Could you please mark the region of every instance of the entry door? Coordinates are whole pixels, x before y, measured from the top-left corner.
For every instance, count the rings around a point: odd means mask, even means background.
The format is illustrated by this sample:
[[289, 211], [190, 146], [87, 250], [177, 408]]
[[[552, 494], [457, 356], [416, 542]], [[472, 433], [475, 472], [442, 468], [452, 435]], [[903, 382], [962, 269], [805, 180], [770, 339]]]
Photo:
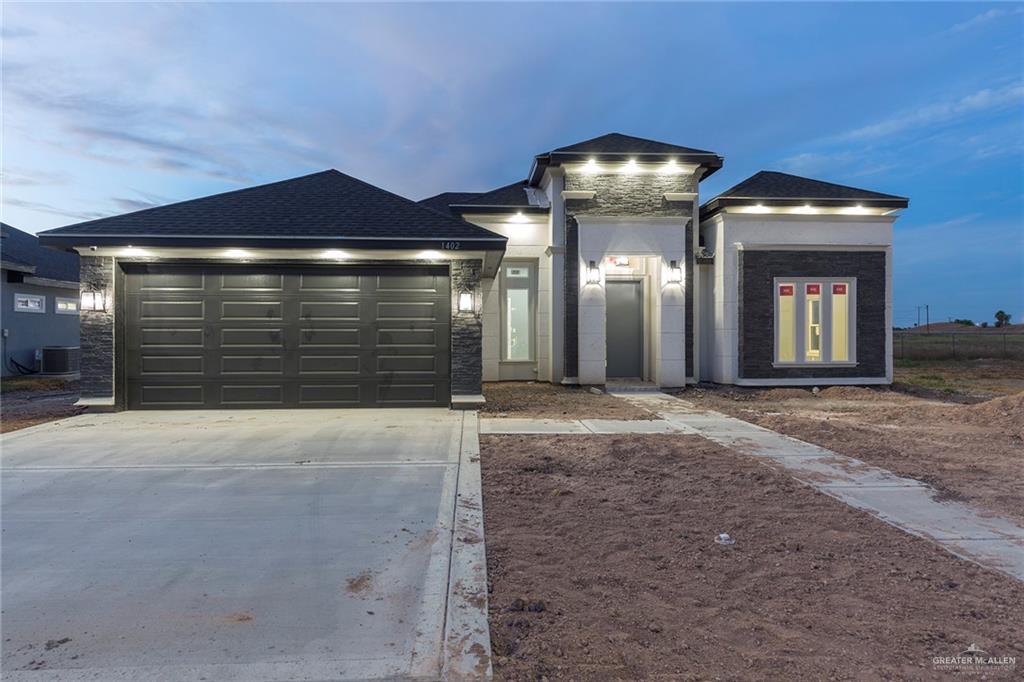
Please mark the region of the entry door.
[[606, 376], [610, 378], [642, 378], [643, 372], [643, 289], [641, 281], [611, 281], [606, 281], [606, 298], [607, 308], [606, 337], [607, 351]]
[[175, 264], [125, 264], [124, 373], [129, 409], [150, 409], [445, 406], [450, 400], [450, 304], [448, 268]]

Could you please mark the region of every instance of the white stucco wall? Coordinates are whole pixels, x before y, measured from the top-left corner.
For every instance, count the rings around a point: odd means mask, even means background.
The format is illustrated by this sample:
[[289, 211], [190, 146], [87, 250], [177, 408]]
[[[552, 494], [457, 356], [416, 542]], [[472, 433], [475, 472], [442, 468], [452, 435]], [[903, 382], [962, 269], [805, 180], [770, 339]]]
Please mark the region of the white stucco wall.
[[[685, 269], [685, 218], [620, 218], [604, 216], [579, 216], [579, 259], [577, 266], [580, 270], [579, 315], [579, 383], [584, 384], [603, 384], [606, 380], [606, 308], [603, 263], [605, 257], [615, 255], [654, 257], [654, 266], [648, 269], [651, 319], [648, 328], [651, 334], [649, 370], [651, 380], [664, 387], [676, 387], [685, 385], [685, 307], [684, 284], [667, 282], [669, 261], [675, 260]], [[587, 265], [592, 260], [603, 268], [600, 283], [587, 283]]]
[[[896, 216], [801, 215], [783, 214], [744, 214], [722, 212], [701, 223], [706, 246], [713, 247], [715, 258], [711, 280], [714, 290], [710, 311], [705, 311], [702, 316], [714, 325], [712, 359], [704, 364], [711, 370], [710, 380], [717, 383], [736, 383], [738, 376], [738, 308], [739, 287], [738, 254], [741, 249], [780, 249], [839, 250], [861, 249], [870, 247], [884, 249], [887, 255], [886, 270], [886, 323], [889, 330], [892, 326], [892, 231]], [[891, 333], [887, 342], [887, 376], [892, 379]], [[804, 379], [780, 379], [767, 382], [781, 385], [807, 383]]]
[[[499, 215], [465, 215], [463, 219], [509, 238], [504, 260], [531, 260], [537, 265], [537, 280], [535, 362], [534, 367], [526, 367], [521, 363], [501, 363], [501, 302], [497, 278], [483, 280], [482, 323], [483, 381], [536, 379], [551, 381], [551, 361], [552, 263], [548, 248], [550, 243], [550, 217], [546, 215], [527, 214], [518, 219], [514, 213]], [[556, 294], [564, 300], [560, 284]]]

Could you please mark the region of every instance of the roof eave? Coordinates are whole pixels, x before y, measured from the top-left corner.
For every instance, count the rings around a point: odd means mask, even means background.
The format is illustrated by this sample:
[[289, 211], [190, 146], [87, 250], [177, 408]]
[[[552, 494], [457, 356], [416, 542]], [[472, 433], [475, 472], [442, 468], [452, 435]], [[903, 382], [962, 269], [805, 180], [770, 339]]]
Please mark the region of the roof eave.
[[711, 152], [689, 153], [642, 152], [638, 153], [603, 152], [553, 152], [535, 157], [529, 176], [529, 184], [535, 187], [539, 186], [545, 169], [549, 166], [558, 166], [564, 163], [585, 162], [594, 159], [600, 162], [623, 162], [633, 159], [645, 162], [659, 163], [674, 160], [681, 163], [691, 163], [705, 169], [702, 180], [710, 176], [723, 167], [723, 157]]
[[526, 214], [548, 214], [551, 208], [532, 205], [464, 205], [453, 204], [449, 206], [450, 210], [461, 215], [477, 213], [480, 214], [494, 214], [513, 213], [518, 212]]
[[312, 237], [276, 236], [180, 235], [112, 234], [45, 234], [39, 234], [40, 242], [45, 245], [60, 248], [117, 246], [203, 248], [207, 247], [256, 248], [337, 248], [390, 250], [407, 249], [433, 249], [448, 248], [441, 243], [458, 242], [460, 250], [487, 251], [504, 251], [508, 238], [491, 232], [492, 236], [470, 237], [461, 236], [420, 238]]
[[888, 208], [893, 210], [906, 209], [909, 205], [909, 199], [904, 197], [862, 199], [848, 198], [815, 198], [741, 197], [719, 196], [710, 200], [700, 208], [700, 220], [704, 220], [731, 206], [745, 206], [759, 204], [766, 206], [783, 207], [800, 206], [812, 202], [815, 206], [836, 208], [861, 206], [867, 208]]

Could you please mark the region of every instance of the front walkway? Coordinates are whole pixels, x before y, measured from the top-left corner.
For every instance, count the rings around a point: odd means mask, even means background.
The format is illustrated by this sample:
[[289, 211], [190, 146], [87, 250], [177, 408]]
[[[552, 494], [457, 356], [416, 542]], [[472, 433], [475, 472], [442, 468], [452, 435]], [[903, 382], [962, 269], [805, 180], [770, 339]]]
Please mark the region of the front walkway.
[[480, 428], [482, 434], [532, 434], [571, 433], [582, 434], [639, 433], [682, 433], [697, 434], [735, 451], [761, 458], [784, 468], [796, 479], [911, 534], [931, 540], [958, 556], [1024, 581], [1024, 529], [1005, 518], [980, 512], [960, 503], [938, 500], [936, 491], [925, 483], [896, 475], [891, 472], [717, 412], [698, 409], [690, 403], [661, 393], [630, 392], [618, 394], [612, 393], [657, 414], [661, 419], [644, 422], [604, 420], [567, 421], [515, 419], [483, 419]]

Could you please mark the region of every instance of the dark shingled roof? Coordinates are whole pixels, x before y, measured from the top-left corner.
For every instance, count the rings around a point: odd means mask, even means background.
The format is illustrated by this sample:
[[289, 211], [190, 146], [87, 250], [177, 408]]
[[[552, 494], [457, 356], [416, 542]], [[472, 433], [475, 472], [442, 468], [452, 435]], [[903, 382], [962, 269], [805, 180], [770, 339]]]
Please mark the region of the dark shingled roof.
[[592, 156], [606, 160], [625, 159], [635, 156], [641, 156], [648, 162], [673, 159], [683, 162], [697, 164], [706, 169], [702, 178], [707, 178], [723, 166], [723, 159], [713, 152], [617, 133], [610, 133], [556, 149], [536, 156], [529, 177], [529, 183], [535, 187], [540, 183], [545, 168], [568, 162], [581, 161]]
[[520, 207], [531, 206], [526, 190], [529, 184], [525, 181], [520, 181], [486, 192], [478, 193], [473, 196], [459, 202], [453, 202], [453, 205], [502, 206]]
[[904, 197], [866, 190], [774, 171], [760, 171], [711, 199], [701, 207], [700, 216], [702, 220], [714, 215], [726, 206], [746, 205], [755, 200], [773, 206], [793, 206], [811, 202], [826, 206], [847, 206], [855, 202], [866, 207], [886, 208], [895, 210], [909, 207], [909, 200]]
[[548, 153], [635, 154], [715, 154], [711, 152], [617, 133], [609, 133], [585, 141], [558, 148]]
[[17, 229], [5, 223], [0, 223], [0, 260], [34, 269], [31, 274], [38, 277], [73, 282], [79, 281], [79, 257], [77, 253], [62, 251], [41, 246], [37, 237]]
[[885, 199], [904, 200], [906, 198], [807, 178], [775, 171], [761, 171], [720, 194], [715, 198], [773, 198], [796, 199]]
[[162, 238], [198, 242], [203, 238], [222, 238], [252, 242], [259, 239], [278, 238], [274, 245], [344, 240], [373, 242], [384, 248], [392, 241], [419, 242], [442, 239], [491, 242], [500, 249], [506, 239], [480, 227], [441, 213], [332, 169], [292, 179], [63, 227], [40, 234], [44, 242], [67, 244], [123, 243], [136, 236], [139, 243], [151, 243]]
[[448, 206], [462, 203], [482, 193], [476, 192], [444, 192], [418, 201], [418, 204], [439, 212], [445, 215], [454, 217]]
[[[498, 208], [505, 208], [528, 209], [533, 212], [547, 212], [547, 208], [531, 204], [526, 191], [529, 186], [526, 180], [520, 181], [492, 190], [484, 192], [447, 192], [420, 201], [420, 205], [425, 205], [435, 210], [443, 212], [447, 215], [457, 215], [478, 212], [474, 207], [479, 207], [479, 212], [486, 212], [490, 208], [492, 213]], [[458, 209], [454, 213], [451, 207]]]

